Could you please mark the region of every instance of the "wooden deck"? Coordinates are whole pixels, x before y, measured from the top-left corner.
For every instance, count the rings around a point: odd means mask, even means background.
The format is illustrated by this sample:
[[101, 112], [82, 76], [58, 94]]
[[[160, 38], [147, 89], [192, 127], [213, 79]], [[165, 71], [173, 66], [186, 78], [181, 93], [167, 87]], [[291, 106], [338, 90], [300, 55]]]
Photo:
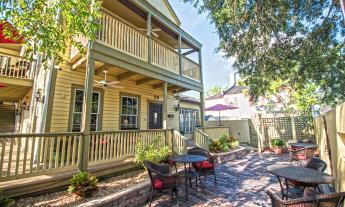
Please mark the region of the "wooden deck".
[[217, 175], [218, 185], [215, 187], [212, 176], [207, 177], [206, 182], [204, 180], [206, 194], [204, 194], [200, 188], [193, 185], [192, 189], [188, 189], [189, 198], [186, 202], [184, 188], [183, 184], [179, 190], [179, 205], [177, 205], [175, 199], [171, 199], [171, 195], [163, 195], [157, 198], [153, 201], [152, 206], [218, 206], [235, 206], [248, 207], [271, 206], [270, 201], [265, 192], [266, 188], [274, 188], [279, 190], [279, 187], [277, 179], [266, 171], [267, 166], [274, 164], [289, 164], [289, 157], [287, 154], [279, 156], [271, 155], [260, 155], [256, 153], [253, 153], [241, 159], [218, 166], [217, 171]]

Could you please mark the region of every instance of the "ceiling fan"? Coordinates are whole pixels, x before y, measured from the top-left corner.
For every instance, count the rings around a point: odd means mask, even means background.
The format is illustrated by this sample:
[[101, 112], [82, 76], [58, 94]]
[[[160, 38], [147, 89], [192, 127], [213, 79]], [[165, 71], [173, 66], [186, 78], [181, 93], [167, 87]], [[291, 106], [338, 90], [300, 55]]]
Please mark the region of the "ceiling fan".
[[[155, 32], [159, 32], [163, 30], [159, 28], [154, 28], [150, 31], [152, 31], [152, 35], [157, 38], [160, 36]], [[147, 29], [139, 28], [140, 31], [147, 31]]]
[[108, 87], [114, 88], [118, 88], [120, 89], [125, 87], [119, 86], [117, 85], [121, 82], [117, 81], [108, 81], [107, 78], [107, 74], [110, 72], [106, 69], [104, 70], [103, 71], [105, 77], [104, 80], [98, 81], [94, 80], [94, 84], [92, 85], [97, 86], [101, 86], [104, 90]]

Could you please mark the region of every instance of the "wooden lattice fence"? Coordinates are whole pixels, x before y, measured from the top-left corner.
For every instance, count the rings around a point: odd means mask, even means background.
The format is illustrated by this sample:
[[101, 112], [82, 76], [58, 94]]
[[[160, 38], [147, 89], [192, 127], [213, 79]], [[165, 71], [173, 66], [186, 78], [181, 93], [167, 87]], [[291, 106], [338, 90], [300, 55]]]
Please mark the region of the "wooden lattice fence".
[[[249, 126], [251, 141], [251, 145], [255, 147], [262, 145], [261, 147], [269, 147], [271, 139], [280, 138], [286, 142], [293, 141], [295, 138], [295, 141], [306, 139], [314, 139], [313, 122], [312, 117], [304, 116], [294, 117], [294, 122], [292, 117], [283, 117], [267, 118], [255, 119], [249, 120]], [[293, 135], [295, 130], [295, 136]]]

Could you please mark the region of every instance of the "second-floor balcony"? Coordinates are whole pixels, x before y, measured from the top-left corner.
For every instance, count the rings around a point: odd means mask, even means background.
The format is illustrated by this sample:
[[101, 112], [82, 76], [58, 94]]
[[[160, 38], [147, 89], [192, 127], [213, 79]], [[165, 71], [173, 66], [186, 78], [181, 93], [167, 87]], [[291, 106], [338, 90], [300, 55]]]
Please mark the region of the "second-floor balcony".
[[[119, 51], [135, 58], [150, 64], [162, 69], [187, 78], [197, 82], [201, 82], [201, 69], [200, 64], [182, 54], [180, 47], [175, 48], [156, 37], [154, 35], [150, 36], [146, 31], [146, 29], [141, 29], [112, 13], [103, 9], [101, 21], [102, 28], [98, 32], [96, 42], [98, 43]], [[71, 59], [78, 53], [77, 49], [72, 47], [71, 52]]]
[[0, 53], [0, 77], [6, 77], [19, 79], [32, 80], [33, 78], [32, 63], [22, 57], [11, 56], [3, 54]]

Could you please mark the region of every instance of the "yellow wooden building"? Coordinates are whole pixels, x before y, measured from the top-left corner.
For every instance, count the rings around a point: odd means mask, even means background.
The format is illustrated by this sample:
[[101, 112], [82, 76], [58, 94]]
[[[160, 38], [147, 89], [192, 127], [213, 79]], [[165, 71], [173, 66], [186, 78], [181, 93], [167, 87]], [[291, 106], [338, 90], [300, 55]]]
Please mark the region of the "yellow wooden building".
[[[179, 94], [188, 91], [195, 91], [199, 93], [201, 101], [193, 104], [198, 121], [193, 121], [193, 126], [203, 126], [204, 92], [202, 76], [202, 65], [201, 44], [180, 27], [180, 21], [167, 0], [104, 0], [102, 7], [101, 28], [98, 32], [96, 40], [92, 41], [79, 37], [80, 42], [87, 48], [87, 56], [81, 55], [77, 49], [72, 47], [66, 55], [68, 61], [49, 70], [42, 70], [37, 60], [29, 61], [23, 59], [24, 48], [16, 44], [0, 44], [0, 134], [1, 143], [0, 152], [0, 181], [10, 180], [73, 170], [90, 170], [101, 175], [111, 172], [106, 170], [101, 171], [99, 165], [106, 163], [109, 169], [111, 163], [117, 166], [117, 171], [132, 163], [136, 141], [141, 138], [148, 142], [156, 137], [162, 137], [162, 144], [171, 146], [174, 151], [181, 153], [186, 149], [185, 137], [179, 133], [180, 123], [184, 119], [181, 115], [183, 109]], [[7, 189], [8, 193], [22, 194], [15, 190]]]

